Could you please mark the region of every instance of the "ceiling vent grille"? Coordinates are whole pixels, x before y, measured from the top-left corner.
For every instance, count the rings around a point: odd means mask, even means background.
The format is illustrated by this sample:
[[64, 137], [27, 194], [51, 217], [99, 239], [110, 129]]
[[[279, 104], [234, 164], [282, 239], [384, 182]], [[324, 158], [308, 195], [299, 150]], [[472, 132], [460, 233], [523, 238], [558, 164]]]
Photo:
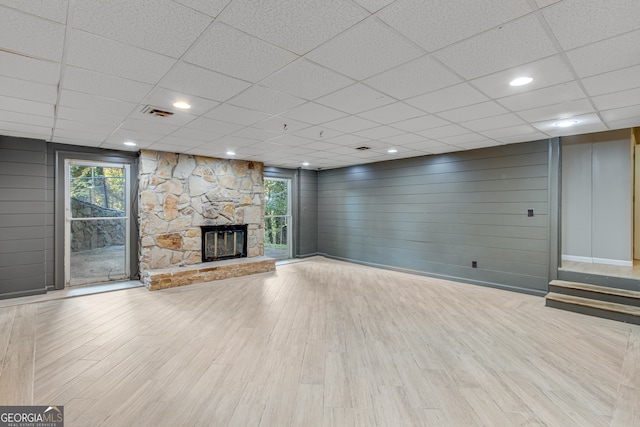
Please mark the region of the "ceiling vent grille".
[[168, 117], [173, 115], [175, 113], [168, 111], [164, 110], [151, 106], [146, 106], [140, 111], [144, 114], [150, 114], [159, 117]]
[[364, 146], [360, 146], [362, 147], [358, 147], [354, 149], [361, 151], [365, 151], [370, 149], [370, 147]]

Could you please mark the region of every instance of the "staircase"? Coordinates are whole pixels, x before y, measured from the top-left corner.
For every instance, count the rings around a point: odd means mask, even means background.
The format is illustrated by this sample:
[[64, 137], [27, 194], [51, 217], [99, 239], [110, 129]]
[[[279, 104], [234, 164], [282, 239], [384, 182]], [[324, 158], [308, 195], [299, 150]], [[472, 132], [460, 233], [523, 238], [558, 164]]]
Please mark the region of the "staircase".
[[549, 292], [546, 296], [546, 306], [609, 319], [640, 325], [640, 291], [635, 291], [560, 280], [554, 280], [549, 283]]

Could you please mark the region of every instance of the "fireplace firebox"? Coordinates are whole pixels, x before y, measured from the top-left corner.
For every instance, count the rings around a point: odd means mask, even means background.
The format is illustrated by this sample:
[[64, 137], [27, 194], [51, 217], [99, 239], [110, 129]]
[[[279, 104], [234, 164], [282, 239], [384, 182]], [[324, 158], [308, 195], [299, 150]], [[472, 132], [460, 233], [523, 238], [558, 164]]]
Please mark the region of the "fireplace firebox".
[[247, 257], [247, 224], [241, 225], [227, 225], [201, 226], [202, 244], [202, 262], [207, 262], [233, 258]]

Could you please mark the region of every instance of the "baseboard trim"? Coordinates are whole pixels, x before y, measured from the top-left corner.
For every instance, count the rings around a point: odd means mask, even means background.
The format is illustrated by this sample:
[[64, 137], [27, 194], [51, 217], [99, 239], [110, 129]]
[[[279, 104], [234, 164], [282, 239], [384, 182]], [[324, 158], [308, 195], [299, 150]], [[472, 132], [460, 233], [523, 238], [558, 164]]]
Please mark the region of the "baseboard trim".
[[620, 266], [627, 267], [633, 267], [633, 261], [610, 259], [591, 257], [587, 257], [568, 255], [562, 255], [562, 260], [569, 261], [585, 263], [594, 264], [600, 264]]
[[0, 300], [4, 299], [8, 299], [22, 297], [38, 295], [47, 293], [47, 289], [43, 288], [44, 289], [40, 289], [28, 291], [13, 292], [11, 293], [0, 294]]
[[475, 285], [494, 288], [511, 291], [544, 297], [547, 293], [547, 290], [536, 290], [514, 286], [506, 285], [498, 283], [479, 281], [471, 279], [428, 272], [381, 264], [345, 258], [329, 255], [325, 253], [319, 253], [318, 255], [328, 258], [360, 265], [387, 270], [427, 277], [431, 277], [446, 280]]

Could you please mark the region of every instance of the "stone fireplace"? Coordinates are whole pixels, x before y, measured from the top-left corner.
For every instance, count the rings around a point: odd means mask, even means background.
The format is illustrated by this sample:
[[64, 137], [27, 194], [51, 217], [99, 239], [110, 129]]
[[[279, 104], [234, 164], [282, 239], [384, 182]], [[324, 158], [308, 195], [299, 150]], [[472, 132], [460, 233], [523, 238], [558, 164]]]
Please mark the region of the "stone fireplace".
[[209, 262], [226, 259], [247, 257], [247, 224], [242, 225], [228, 225], [206, 226], [201, 226], [202, 234], [202, 262]]
[[[265, 265], [264, 252], [263, 213], [264, 209], [263, 164], [258, 162], [210, 158], [198, 156], [141, 150], [139, 176], [140, 269], [142, 281], [150, 289], [178, 286], [196, 281], [213, 280], [202, 272], [229, 269], [228, 277], [233, 277], [240, 270], [252, 271], [246, 267], [252, 260]], [[235, 241], [235, 252], [239, 244], [247, 258], [243, 262], [230, 256], [214, 257], [226, 261], [203, 262], [204, 235], [203, 230], [208, 227], [231, 227], [240, 225], [246, 226], [241, 242]], [[231, 238], [223, 233], [220, 244], [228, 243], [223, 250], [234, 250]], [[178, 275], [183, 279], [174, 281], [166, 280], [154, 282], [154, 277], [166, 279]], [[255, 273], [264, 270], [264, 266], [260, 266]], [[232, 266], [242, 264], [242, 268]]]

